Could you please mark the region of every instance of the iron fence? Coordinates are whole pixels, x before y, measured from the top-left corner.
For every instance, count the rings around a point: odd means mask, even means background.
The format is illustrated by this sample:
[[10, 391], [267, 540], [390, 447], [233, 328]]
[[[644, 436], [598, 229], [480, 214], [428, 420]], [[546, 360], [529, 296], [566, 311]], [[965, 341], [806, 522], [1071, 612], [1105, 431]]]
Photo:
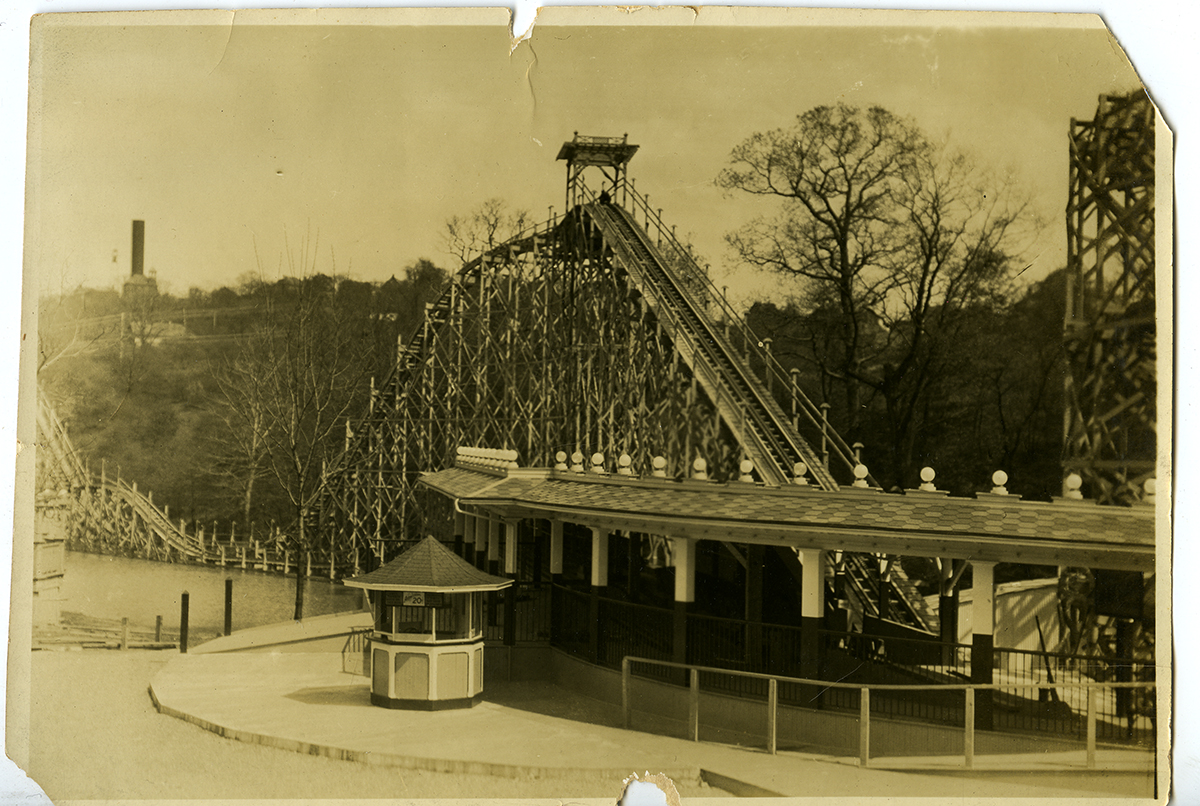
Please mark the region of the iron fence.
[[489, 619], [484, 630], [485, 639], [491, 641], [505, 641], [507, 636], [507, 621], [510, 610], [507, 606], [507, 597], [514, 597], [515, 601], [511, 610], [514, 621], [512, 638], [515, 643], [530, 643], [547, 642], [551, 640], [551, 622], [552, 610], [550, 585], [516, 584], [493, 594], [496, 598], [494, 621]]
[[670, 660], [672, 651], [672, 612], [665, 609], [602, 598], [599, 603], [600, 607], [600, 622], [603, 626], [599, 643], [598, 663], [615, 668], [619, 667], [623, 658], [629, 654], [665, 660]]

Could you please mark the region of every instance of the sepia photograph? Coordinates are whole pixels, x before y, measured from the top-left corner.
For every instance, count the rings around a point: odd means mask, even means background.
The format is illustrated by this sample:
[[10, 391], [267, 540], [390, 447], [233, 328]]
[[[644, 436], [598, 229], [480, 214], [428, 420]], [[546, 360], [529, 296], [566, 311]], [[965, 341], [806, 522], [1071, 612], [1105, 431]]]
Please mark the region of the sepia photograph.
[[657, 804], [754, 797], [847, 802], [883, 798], [1167, 803], [1171, 790], [1173, 643], [1171, 620], [1175, 305], [1172, 130], [1114, 35], [1097, 15], [722, 8], [548, 7], [523, 39], [506, 8], [75, 12], [36, 15], [30, 27], [21, 364], [6, 728], [6, 753], [51, 801], [461, 799]]

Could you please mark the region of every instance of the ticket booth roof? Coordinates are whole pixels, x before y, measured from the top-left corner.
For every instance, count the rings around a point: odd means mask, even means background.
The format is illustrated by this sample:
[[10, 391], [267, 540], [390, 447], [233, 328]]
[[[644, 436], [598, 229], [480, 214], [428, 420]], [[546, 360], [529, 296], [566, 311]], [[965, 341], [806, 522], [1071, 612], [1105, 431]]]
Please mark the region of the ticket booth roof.
[[344, 581], [346, 585], [370, 590], [444, 592], [463, 592], [499, 590], [512, 584], [512, 580], [491, 575], [479, 570], [456, 555], [430, 535], [417, 545], [376, 570]]

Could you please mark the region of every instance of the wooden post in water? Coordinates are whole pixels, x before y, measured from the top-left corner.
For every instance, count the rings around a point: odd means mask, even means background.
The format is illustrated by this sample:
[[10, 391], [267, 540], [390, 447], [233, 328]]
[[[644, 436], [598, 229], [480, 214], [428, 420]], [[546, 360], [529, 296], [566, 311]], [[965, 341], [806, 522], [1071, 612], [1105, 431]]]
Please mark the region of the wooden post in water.
[[223, 569], [226, 565], [226, 552], [224, 546], [219, 546], [220, 560], [220, 564]]
[[311, 578], [312, 574], [312, 560], [310, 551], [305, 553], [306, 563], [306, 576]]
[[331, 551], [330, 561], [329, 574], [329, 578], [332, 582], [335, 578], [335, 555]]
[[129, 622], [127, 617], [122, 617], [122, 636], [120, 646], [120, 650], [127, 650], [129, 646]]
[[233, 578], [226, 578], [225, 582], [224, 617], [224, 636], [231, 636], [232, 628], [233, 590]]
[[245, 547], [238, 547], [239, 556], [241, 569], [244, 570], [246, 569], [246, 552]]
[[162, 639], [162, 629], [163, 619], [162, 615], [156, 615], [155, 636], [155, 643], [161, 643]]
[[285, 549], [284, 552], [283, 568], [283, 572], [286, 576], [289, 572], [290, 564], [290, 551]]
[[188, 623], [189, 601], [189, 593], [185, 590], [181, 595], [180, 641], [180, 653], [187, 653], [188, 639]]

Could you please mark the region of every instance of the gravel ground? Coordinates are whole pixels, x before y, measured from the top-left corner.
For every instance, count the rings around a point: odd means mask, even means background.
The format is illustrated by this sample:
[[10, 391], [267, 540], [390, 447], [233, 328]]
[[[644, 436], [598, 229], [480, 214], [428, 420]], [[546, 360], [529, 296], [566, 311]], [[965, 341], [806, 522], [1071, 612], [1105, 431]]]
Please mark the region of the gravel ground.
[[[168, 651], [34, 651], [32, 663], [30, 774], [53, 800], [80, 799], [407, 798], [619, 798], [622, 782], [596, 779], [552, 780], [516, 780], [477, 775], [460, 775], [392, 769], [311, 756], [229, 740], [154, 710], [147, 691], [150, 679], [172, 656]], [[675, 782], [680, 796], [723, 796], [727, 793], [698, 784]]]

